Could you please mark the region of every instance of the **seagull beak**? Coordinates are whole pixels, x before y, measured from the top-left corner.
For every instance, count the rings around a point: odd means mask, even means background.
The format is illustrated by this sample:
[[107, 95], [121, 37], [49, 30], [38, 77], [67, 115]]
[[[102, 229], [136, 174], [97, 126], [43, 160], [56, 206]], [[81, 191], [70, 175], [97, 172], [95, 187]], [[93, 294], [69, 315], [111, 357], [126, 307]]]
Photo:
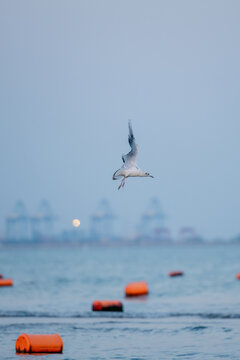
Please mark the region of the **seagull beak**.
[[150, 175], [149, 176], [149, 177], [154, 178], [154, 176]]

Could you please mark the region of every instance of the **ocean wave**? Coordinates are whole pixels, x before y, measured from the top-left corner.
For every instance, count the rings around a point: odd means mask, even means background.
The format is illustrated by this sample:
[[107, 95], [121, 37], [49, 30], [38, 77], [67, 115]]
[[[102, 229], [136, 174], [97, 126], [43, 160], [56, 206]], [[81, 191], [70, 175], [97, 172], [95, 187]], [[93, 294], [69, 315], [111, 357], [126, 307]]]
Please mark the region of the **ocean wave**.
[[[60, 313], [52, 312], [26, 311], [19, 310], [13, 311], [6, 311], [0, 310], [0, 318], [6, 318], [10, 317], [15, 318], [70, 318], [107, 318], [116, 319], [120, 318], [129, 319], [141, 319], [145, 320], [150, 319], [173, 318], [184, 317], [194, 317], [206, 319], [240, 319], [240, 313], [224, 313], [216, 312], [218, 313], [208, 312], [187, 312], [165, 313], [133, 313], [125, 312], [121, 313], [115, 312], [97, 312], [97, 313], [89, 311], [88, 312], [76, 313], [64, 312]], [[195, 330], [201, 330], [200, 328]]]
[[172, 317], [198, 317], [206, 319], [240, 319], [240, 314], [238, 313], [217, 313], [201, 312], [199, 313], [173, 313], [169, 314], [171, 318]]

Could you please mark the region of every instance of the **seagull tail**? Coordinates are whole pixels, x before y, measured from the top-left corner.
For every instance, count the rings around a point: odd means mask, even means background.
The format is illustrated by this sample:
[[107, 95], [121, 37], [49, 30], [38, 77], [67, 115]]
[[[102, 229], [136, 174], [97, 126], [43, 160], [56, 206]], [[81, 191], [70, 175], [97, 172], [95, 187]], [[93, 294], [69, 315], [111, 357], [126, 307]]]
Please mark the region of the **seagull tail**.
[[113, 175], [112, 179], [115, 180], [117, 180], [122, 176], [118, 175], [117, 174], [119, 170], [115, 171], [115, 173]]

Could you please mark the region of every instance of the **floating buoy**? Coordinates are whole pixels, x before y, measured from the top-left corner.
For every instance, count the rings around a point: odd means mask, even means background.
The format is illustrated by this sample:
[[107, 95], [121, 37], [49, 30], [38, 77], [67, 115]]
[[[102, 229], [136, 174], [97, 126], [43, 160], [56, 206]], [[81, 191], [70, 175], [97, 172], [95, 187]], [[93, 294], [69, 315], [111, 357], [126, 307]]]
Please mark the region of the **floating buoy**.
[[16, 352], [19, 353], [62, 353], [63, 347], [63, 343], [61, 337], [57, 334], [46, 335], [28, 334], [21, 334], [18, 338], [16, 342]]
[[95, 311], [113, 311], [122, 312], [123, 310], [123, 306], [121, 302], [120, 301], [102, 300], [100, 301], [94, 301], [92, 305], [92, 310]]
[[140, 282], [135, 282], [127, 284], [127, 285], [125, 288], [125, 292], [126, 296], [139, 296], [148, 294], [148, 286], [145, 280]]
[[0, 287], [3, 286], [12, 286], [13, 284], [13, 283], [12, 279], [0, 279]]
[[237, 273], [236, 277], [239, 281], [240, 279], [240, 273]]
[[169, 271], [169, 276], [172, 277], [178, 276], [182, 276], [185, 274], [181, 271], [171, 271], [170, 273]]

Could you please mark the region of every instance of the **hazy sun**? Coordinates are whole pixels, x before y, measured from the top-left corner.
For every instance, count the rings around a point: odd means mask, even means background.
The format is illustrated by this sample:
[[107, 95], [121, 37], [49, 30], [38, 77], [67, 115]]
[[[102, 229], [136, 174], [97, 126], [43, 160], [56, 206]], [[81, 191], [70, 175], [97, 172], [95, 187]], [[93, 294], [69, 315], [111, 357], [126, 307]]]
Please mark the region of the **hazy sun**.
[[73, 219], [72, 221], [72, 225], [75, 227], [79, 227], [80, 225], [80, 220], [78, 219]]

